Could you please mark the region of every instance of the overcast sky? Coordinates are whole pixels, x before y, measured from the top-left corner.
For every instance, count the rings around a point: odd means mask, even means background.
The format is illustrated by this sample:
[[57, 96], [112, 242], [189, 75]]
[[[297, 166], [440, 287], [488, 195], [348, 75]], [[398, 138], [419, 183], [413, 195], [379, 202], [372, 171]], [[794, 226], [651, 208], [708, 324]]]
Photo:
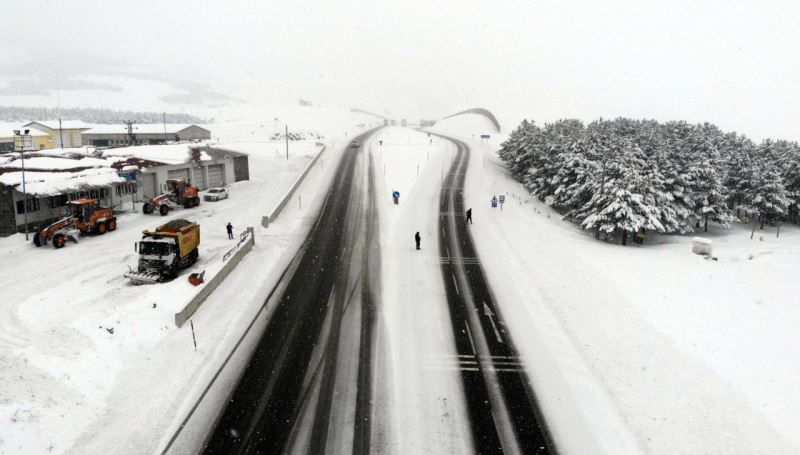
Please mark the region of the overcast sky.
[[470, 107], [488, 107], [509, 127], [524, 116], [542, 123], [567, 116], [586, 120], [622, 116], [713, 122], [759, 139], [766, 136], [800, 139], [800, 10], [797, 2], [605, 1], [397, 1], [355, 0], [341, 1], [227, 1], [4, 0], [0, 73], [8, 83], [0, 89], [0, 103], [8, 105], [8, 94], [49, 91], [58, 72], [62, 93], [80, 87], [118, 93], [112, 107], [122, 108], [119, 93], [137, 100], [139, 94], [124, 82], [110, 82], [97, 76], [133, 77], [170, 83], [175, 92], [166, 102], [235, 103], [238, 98], [260, 103], [293, 102], [302, 97], [322, 104], [361, 108], [399, 116], [435, 118]]

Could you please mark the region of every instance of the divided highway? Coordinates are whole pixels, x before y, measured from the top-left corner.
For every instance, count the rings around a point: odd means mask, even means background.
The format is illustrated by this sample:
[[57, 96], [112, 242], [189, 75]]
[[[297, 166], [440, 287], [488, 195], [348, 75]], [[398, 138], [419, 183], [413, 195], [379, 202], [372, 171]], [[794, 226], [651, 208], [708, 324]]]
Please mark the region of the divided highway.
[[466, 208], [463, 200], [464, 184], [469, 158], [469, 149], [463, 142], [444, 137], [457, 145], [458, 150], [441, 192], [439, 242], [442, 275], [444, 279], [460, 369], [468, 407], [476, 452], [483, 454], [505, 453], [514, 454], [555, 453], [538, 410], [534, 393], [499, 311], [493, 300], [474, 247], [465, 216]]
[[[368, 453], [370, 445], [373, 337], [375, 303], [378, 297], [378, 278], [371, 272], [378, 270], [377, 225], [370, 157], [362, 147], [349, 147], [346, 151], [317, 220], [294, 262], [294, 270], [249, 364], [206, 446], [205, 454], [287, 453]], [[369, 133], [359, 138], [363, 144]]]
[[[381, 296], [377, 209], [373, 162], [366, 146], [369, 133], [358, 138], [363, 146], [347, 148], [314, 226], [285, 274], [283, 292], [246, 369], [204, 447], [207, 454], [351, 453], [356, 455], [371, 453], [382, 445], [373, 439], [375, 417], [392, 413], [393, 409], [372, 409], [375, 372], [377, 314]], [[463, 190], [470, 150], [464, 143], [446, 138], [456, 144], [458, 150], [440, 193], [439, 255], [457, 356], [455, 362], [461, 380], [475, 452], [483, 454], [515, 454], [554, 453], [523, 366], [486, 282], [464, 216]]]

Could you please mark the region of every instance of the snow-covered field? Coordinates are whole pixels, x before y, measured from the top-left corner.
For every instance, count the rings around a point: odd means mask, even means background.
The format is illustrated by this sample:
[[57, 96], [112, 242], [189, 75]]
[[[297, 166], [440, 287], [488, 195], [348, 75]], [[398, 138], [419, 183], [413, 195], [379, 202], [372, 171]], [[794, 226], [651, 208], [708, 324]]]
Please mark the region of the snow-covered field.
[[[796, 304], [800, 286], [795, 278], [800, 250], [800, 229], [783, 225], [778, 239], [774, 227], [758, 231], [750, 241], [750, 224], [698, 234], [713, 240], [716, 262], [691, 254], [691, 236], [651, 237], [643, 247], [623, 247], [596, 241], [591, 234], [582, 231], [530, 196], [507, 173], [495, 153], [502, 135], [486, 144], [473, 140], [473, 133], [482, 132], [480, 122], [463, 118], [439, 123], [435, 129], [463, 138], [474, 149], [466, 184], [473, 209], [473, 233], [482, 263], [519, 349], [531, 367], [530, 373], [558, 443], [569, 453], [800, 453], [800, 336], [800, 308]], [[491, 209], [489, 202], [493, 194], [508, 194], [504, 210]]]
[[[197, 394], [243, 330], [240, 320], [248, 322], [277, 278], [277, 273], [302, 241], [318, 202], [317, 191], [325, 186], [324, 158], [314, 167], [298, 195], [304, 195], [302, 208], [292, 202], [269, 230], [259, 227], [262, 216], [269, 212], [319, 150], [318, 139], [291, 143], [287, 161], [284, 143], [268, 142], [269, 135], [238, 135], [236, 120], [219, 125], [221, 146], [249, 153], [250, 180], [229, 185], [230, 199], [214, 203], [204, 201], [199, 208], [176, 211], [165, 217], [130, 212], [119, 216], [117, 231], [99, 237], [83, 238], [79, 244], [68, 243], [64, 249], [36, 248], [20, 234], [0, 239], [0, 286], [3, 290], [0, 306], [0, 424], [0, 453], [109, 453], [140, 453], [155, 450]], [[222, 256], [235, 243], [226, 236], [225, 225], [230, 221], [238, 232], [256, 225], [256, 248], [193, 317], [199, 347], [194, 351], [190, 326], [176, 329], [172, 318], [197, 290], [186, 281], [187, 271], [171, 283], [133, 287], [121, 275], [137, 262], [133, 247], [143, 229], [154, 227], [170, 219], [183, 217], [201, 224], [200, 261], [190, 271], [218, 268]], [[332, 162], [337, 154], [331, 143], [346, 144], [347, 138], [363, 128], [364, 118], [341, 111], [335, 116], [308, 108], [304, 127], [326, 126], [331, 133], [326, 154]], [[298, 123], [304, 120], [295, 112]]]

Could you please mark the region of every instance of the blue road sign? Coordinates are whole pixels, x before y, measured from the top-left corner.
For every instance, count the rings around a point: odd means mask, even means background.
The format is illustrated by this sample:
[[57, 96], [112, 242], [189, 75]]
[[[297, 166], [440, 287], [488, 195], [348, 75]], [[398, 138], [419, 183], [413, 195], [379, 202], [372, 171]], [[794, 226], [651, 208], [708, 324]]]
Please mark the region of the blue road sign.
[[400, 197], [400, 193], [398, 191], [394, 191], [392, 194], [392, 197], [395, 198], [395, 199]]

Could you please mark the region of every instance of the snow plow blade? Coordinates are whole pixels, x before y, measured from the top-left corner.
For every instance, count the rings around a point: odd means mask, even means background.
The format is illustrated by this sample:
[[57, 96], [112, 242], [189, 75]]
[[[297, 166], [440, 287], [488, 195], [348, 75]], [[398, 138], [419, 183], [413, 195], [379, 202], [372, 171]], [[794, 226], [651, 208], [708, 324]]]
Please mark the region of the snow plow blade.
[[163, 281], [161, 275], [154, 273], [143, 273], [131, 271], [132, 272], [125, 273], [123, 277], [130, 279], [133, 284], [153, 284], [158, 283]]

